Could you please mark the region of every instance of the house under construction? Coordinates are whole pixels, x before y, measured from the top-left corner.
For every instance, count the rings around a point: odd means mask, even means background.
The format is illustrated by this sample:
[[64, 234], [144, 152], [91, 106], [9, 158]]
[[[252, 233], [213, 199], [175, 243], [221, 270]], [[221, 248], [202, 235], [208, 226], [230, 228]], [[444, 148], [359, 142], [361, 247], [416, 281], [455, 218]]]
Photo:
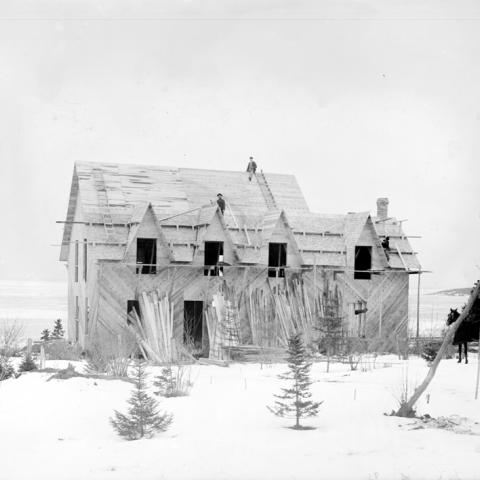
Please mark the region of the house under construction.
[[[336, 335], [381, 340], [386, 345], [397, 345], [407, 338], [409, 274], [420, 272], [420, 266], [399, 221], [389, 215], [387, 198], [378, 198], [376, 216], [366, 212], [331, 215], [311, 213], [294, 176], [257, 171], [250, 180], [249, 173], [228, 171], [82, 162], [75, 164], [60, 256], [68, 268], [68, 337], [85, 347], [90, 339], [101, 332], [115, 334], [126, 328], [138, 327], [137, 332], [146, 342], [154, 338], [160, 349], [189, 343], [205, 355], [221, 356], [226, 346], [244, 345], [283, 346], [292, 329], [302, 328], [310, 342], [328, 334], [332, 318]], [[216, 202], [219, 191], [226, 201], [223, 215]], [[157, 318], [157, 326], [145, 325], [146, 318]], [[390, 241], [387, 249], [381, 244], [388, 235]]]

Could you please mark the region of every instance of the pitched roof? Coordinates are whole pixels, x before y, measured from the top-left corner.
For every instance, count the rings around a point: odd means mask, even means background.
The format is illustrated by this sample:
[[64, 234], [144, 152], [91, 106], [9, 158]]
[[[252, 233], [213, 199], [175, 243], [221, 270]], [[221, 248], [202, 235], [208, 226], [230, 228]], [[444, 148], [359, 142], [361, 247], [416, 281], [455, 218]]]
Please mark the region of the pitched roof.
[[[121, 248], [107, 243], [131, 244], [146, 212], [150, 207], [161, 230], [163, 240], [171, 253], [171, 260], [181, 262], [192, 262], [194, 250], [202, 238], [202, 227], [210, 224], [217, 213], [216, 194], [221, 192], [228, 203], [221, 224], [230, 238], [240, 263], [258, 263], [261, 248], [267, 241], [281, 216], [288, 226], [303, 265], [346, 266], [346, 250], [356, 243], [366, 224], [372, 225], [379, 244], [384, 235], [389, 235], [391, 248], [389, 262], [384, 265], [396, 269], [420, 269], [420, 265], [402, 229], [401, 223], [392, 218], [380, 221], [366, 212], [332, 215], [311, 213], [293, 175], [264, 174], [277, 208], [269, 210], [264, 191], [254, 177], [250, 182], [246, 172], [239, 172], [148, 166], [82, 162], [75, 165], [60, 260], [67, 260], [72, 228], [77, 202], [79, 198], [83, 218], [87, 223], [87, 238], [104, 245], [97, 252], [99, 258], [122, 260]], [[114, 227], [107, 230], [101, 223], [111, 223]], [[110, 247], [112, 252], [106, 253]]]

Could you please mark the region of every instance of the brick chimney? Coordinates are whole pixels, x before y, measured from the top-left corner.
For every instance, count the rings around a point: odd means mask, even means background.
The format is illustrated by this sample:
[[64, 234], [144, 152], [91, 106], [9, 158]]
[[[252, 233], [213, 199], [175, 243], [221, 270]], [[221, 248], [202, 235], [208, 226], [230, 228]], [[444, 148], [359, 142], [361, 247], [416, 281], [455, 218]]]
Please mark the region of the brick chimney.
[[388, 218], [388, 206], [389, 202], [388, 198], [382, 197], [377, 199], [377, 215], [378, 219], [384, 220], [384, 219]]

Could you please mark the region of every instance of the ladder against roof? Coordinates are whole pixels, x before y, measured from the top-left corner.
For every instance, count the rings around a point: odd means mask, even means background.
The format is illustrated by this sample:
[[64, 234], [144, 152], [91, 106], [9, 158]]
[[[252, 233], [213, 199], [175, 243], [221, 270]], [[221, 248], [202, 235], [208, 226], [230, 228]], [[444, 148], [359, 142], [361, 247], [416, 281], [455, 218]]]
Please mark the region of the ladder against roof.
[[237, 229], [239, 229], [239, 226], [235, 216], [232, 209], [231, 208], [228, 202], [226, 202], [226, 207], [229, 213], [232, 218], [234, 224]]
[[402, 254], [400, 249], [397, 244], [395, 244], [395, 248], [405, 269], [407, 271], [409, 271], [410, 270]]
[[277, 205], [274, 197], [269, 185], [262, 169], [259, 174], [255, 175], [256, 178], [263, 196], [267, 206], [268, 210], [277, 209]]
[[95, 189], [97, 193], [98, 208], [99, 208], [103, 223], [107, 239], [111, 239], [114, 235], [113, 220], [110, 211], [110, 206], [108, 201], [108, 197], [103, 172], [100, 168], [94, 168], [92, 170]]

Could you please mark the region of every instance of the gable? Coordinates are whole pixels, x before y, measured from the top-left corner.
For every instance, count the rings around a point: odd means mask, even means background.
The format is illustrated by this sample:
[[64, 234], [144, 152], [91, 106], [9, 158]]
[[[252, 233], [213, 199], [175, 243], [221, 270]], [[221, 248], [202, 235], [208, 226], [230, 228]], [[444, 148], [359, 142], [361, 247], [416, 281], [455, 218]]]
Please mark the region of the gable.
[[368, 246], [372, 247], [372, 269], [377, 270], [382, 269], [388, 266], [388, 262], [379, 238], [377, 234], [370, 216], [369, 216], [354, 246]]
[[259, 253], [259, 261], [263, 264], [268, 264], [269, 243], [287, 243], [287, 266], [299, 267], [303, 264], [303, 260], [300, 254], [296, 240], [290, 227], [285, 213], [276, 211], [267, 216], [266, 215], [265, 224], [262, 233], [262, 244]]
[[135, 213], [135, 223], [132, 222], [129, 233], [125, 250], [124, 258], [130, 263], [135, 263], [136, 259], [136, 244], [138, 238], [157, 238], [157, 263], [165, 263], [170, 262], [173, 258], [172, 252], [170, 251], [167, 240], [157, 219], [151, 204], [142, 205], [143, 215], [139, 209]]
[[382, 269], [389, 266], [379, 238], [376, 231], [369, 213], [364, 211], [361, 213], [352, 213], [347, 215], [345, 227], [346, 262], [348, 267], [353, 268], [355, 261], [355, 246], [372, 246], [372, 269]]
[[199, 247], [196, 249], [194, 259], [196, 264], [203, 264], [205, 247], [205, 242], [213, 241], [218, 242], [223, 242], [224, 261], [231, 264], [238, 262], [238, 256], [237, 251], [231, 237], [225, 224], [223, 216], [216, 207], [213, 217], [199, 230], [196, 243]]

